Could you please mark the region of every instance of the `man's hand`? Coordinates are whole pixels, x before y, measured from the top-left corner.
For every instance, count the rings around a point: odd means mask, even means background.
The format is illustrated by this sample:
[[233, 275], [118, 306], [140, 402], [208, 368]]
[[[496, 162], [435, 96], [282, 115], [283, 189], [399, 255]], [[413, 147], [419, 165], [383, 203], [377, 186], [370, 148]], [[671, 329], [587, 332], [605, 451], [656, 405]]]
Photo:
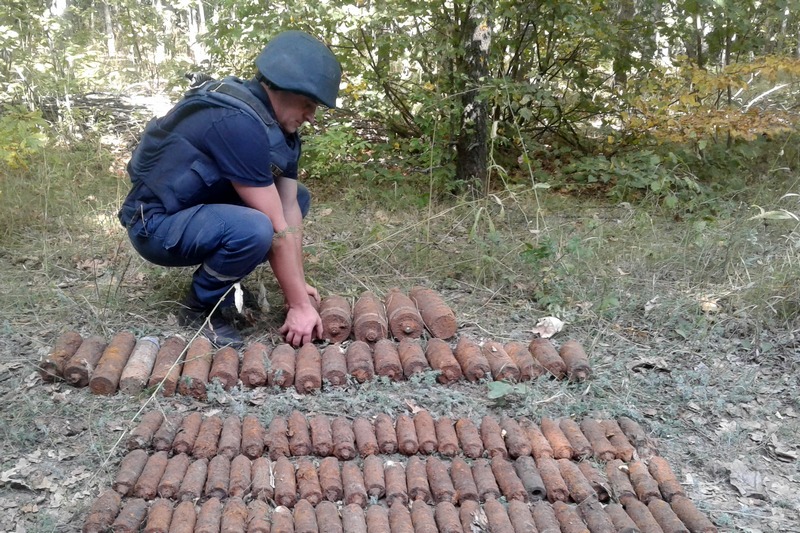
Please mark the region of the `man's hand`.
[[285, 337], [286, 342], [296, 347], [301, 346], [312, 341], [315, 338], [321, 338], [323, 333], [322, 321], [318, 313], [310, 304], [289, 308], [285, 322], [278, 332]]
[[321, 299], [318, 292], [316, 288], [306, 283], [306, 291], [310, 298], [312, 298], [315, 303], [316, 301], [316, 305], [318, 308], [321, 302]]

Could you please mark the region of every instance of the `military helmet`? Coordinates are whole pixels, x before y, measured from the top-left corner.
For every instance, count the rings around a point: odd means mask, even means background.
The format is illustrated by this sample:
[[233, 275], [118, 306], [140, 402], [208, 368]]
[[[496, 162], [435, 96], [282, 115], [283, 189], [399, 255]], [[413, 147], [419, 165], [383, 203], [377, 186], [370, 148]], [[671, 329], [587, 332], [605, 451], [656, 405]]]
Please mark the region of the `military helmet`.
[[281, 32], [267, 44], [256, 60], [256, 67], [265, 80], [275, 88], [304, 95], [330, 108], [335, 108], [341, 77], [341, 67], [331, 50], [324, 44], [307, 33], [295, 30]]

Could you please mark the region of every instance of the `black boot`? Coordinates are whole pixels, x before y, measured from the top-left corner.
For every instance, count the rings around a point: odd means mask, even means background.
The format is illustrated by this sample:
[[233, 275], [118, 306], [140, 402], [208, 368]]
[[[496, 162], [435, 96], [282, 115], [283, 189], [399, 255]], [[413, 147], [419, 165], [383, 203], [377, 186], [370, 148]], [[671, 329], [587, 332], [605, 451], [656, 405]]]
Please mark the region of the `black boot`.
[[191, 290], [182, 303], [182, 307], [178, 314], [178, 321], [182, 326], [193, 329], [202, 329], [201, 333], [217, 347], [230, 346], [238, 349], [244, 345], [243, 339], [234, 324], [231, 310], [218, 307], [216, 311], [212, 313], [213, 307], [209, 308], [198, 301]]

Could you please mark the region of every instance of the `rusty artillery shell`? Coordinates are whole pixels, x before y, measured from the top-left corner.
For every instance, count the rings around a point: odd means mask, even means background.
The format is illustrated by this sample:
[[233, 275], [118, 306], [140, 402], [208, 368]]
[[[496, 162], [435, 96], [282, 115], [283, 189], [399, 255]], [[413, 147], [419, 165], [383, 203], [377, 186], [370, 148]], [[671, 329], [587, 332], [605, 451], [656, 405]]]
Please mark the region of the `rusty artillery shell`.
[[71, 385], [78, 387], [85, 387], [89, 382], [91, 376], [104, 351], [106, 344], [105, 339], [99, 336], [91, 336], [83, 341], [72, 356], [64, 363], [63, 374], [64, 380]]
[[434, 338], [429, 340], [426, 347], [425, 354], [429, 364], [433, 370], [439, 371], [437, 381], [443, 384], [449, 384], [460, 380], [463, 376], [462, 370], [449, 345], [441, 339]]
[[271, 386], [278, 386], [282, 388], [287, 388], [293, 385], [295, 381], [296, 361], [295, 349], [291, 345], [285, 344], [280, 344], [274, 348], [270, 354], [270, 365], [267, 374], [267, 383]]
[[629, 501], [636, 498], [636, 493], [627, 474], [628, 470], [628, 465], [617, 459], [607, 462], [605, 468], [608, 481], [614, 498], [624, 505]]
[[559, 422], [560, 427], [573, 449], [573, 457], [577, 459], [584, 459], [590, 457], [593, 452], [592, 446], [581, 430], [579, 425], [573, 420], [569, 418], [562, 418]]
[[192, 397], [201, 400], [205, 400], [206, 396], [206, 388], [209, 381], [209, 374], [213, 358], [214, 348], [210, 341], [204, 337], [197, 337], [189, 345], [183, 367], [181, 379], [179, 380], [178, 389], [179, 394]]
[[357, 340], [349, 345], [345, 354], [348, 373], [359, 383], [363, 383], [373, 378], [375, 373], [371, 347], [366, 342]]
[[250, 459], [256, 459], [262, 455], [264, 448], [264, 443], [265, 431], [260, 421], [254, 415], [246, 415], [243, 420], [242, 427], [241, 452]]
[[484, 506], [484, 510], [487, 517], [489, 528], [492, 533], [514, 533], [514, 529], [509, 518], [505, 508], [501, 503], [496, 500], [492, 499], [486, 502]]
[[229, 487], [228, 491], [230, 496], [237, 497], [243, 497], [250, 490], [251, 484], [252, 464], [250, 459], [244, 455], [237, 455], [231, 462]]
[[570, 381], [577, 382], [584, 381], [591, 376], [591, 370], [588, 358], [583, 348], [579, 342], [573, 340], [569, 340], [563, 344], [559, 350], [559, 355], [564, 361], [566, 366], [567, 376]]
[[248, 503], [247, 508], [248, 513], [247, 518], [247, 533], [270, 533], [271, 527], [269, 518], [271, 513], [269, 505], [262, 500], [254, 499]]
[[386, 489], [384, 470], [384, 463], [382, 458], [377, 455], [368, 455], [364, 460], [363, 467], [364, 483], [368, 496], [377, 500], [385, 495]]
[[220, 524], [220, 532], [244, 532], [245, 530], [248, 513], [247, 508], [241, 497], [236, 496], [228, 499], [225, 503], [223, 507]]
[[589, 483], [578, 467], [577, 464], [568, 459], [559, 459], [557, 462], [561, 476], [567, 486], [570, 496], [575, 503], [580, 503], [587, 499], [595, 496], [595, 491]]
[[82, 335], [75, 331], [66, 331], [59, 336], [51, 350], [39, 364], [39, 373], [43, 381], [47, 382], [51, 382], [62, 378], [65, 363], [73, 356], [80, 346], [83, 341]]
[[532, 515], [537, 528], [540, 533], [561, 533], [561, 529], [553, 508], [548, 502], [540, 501], [533, 504], [532, 509]]
[[434, 290], [418, 286], [412, 288], [409, 295], [411, 299], [416, 305], [426, 327], [433, 337], [447, 339], [455, 336], [457, 329], [457, 323], [455, 315], [450, 307], [446, 304], [438, 293]]
[[462, 336], [458, 342], [454, 354], [456, 359], [461, 367], [464, 377], [468, 380], [473, 382], [485, 378], [489, 374], [490, 370], [488, 362], [481, 352], [480, 346], [472, 340]]
[[287, 457], [291, 455], [288, 437], [288, 424], [285, 417], [275, 416], [270, 423], [267, 435], [265, 439], [269, 452], [270, 459], [274, 461], [282, 456]]
[[593, 467], [591, 463], [587, 461], [578, 463], [578, 467], [582, 473], [594, 490], [597, 498], [601, 502], [607, 502], [609, 499], [609, 490], [605, 481], [599, 471]]
[[408, 378], [415, 374], [423, 372], [430, 368], [421, 346], [417, 341], [407, 338], [400, 341], [398, 348], [398, 352], [403, 370], [404, 376]]
[[237, 415], [229, 415], [224, 421], [218, 444], [218, 454], [222, 455], [231, 460], [239, 453], [241, 445], [242, 435], [242, 423]]
[[628, 466], [628, 472], [631, 483], [639, 500], [648, 505], [654, 499], [661, 499], [661, 495], [658, 484], [648, 471], [643, 462], [639, 461], [632, 461]]
[[490, 464], [486, 459], [477, 459], [472, 464], [472, 474], [477, 488], [480, 501], [484, 502], [488, 499], [496, 499], [500, 497], [501, 493]]
[[134, 533], [138, 532], [145, 519], [147, 512], [147, 503], [141, 498], [127, 500], [111, 527], [111, 531], [122, 533]]
[[541, 418], [541, 431], [549, 443], [553, 452], [553, 458], [558, 459], [564, 458], [569, 459], [574, 455], [574, 450], [570, 442], [562, 430], [558, 422], [545, 417]]
[[519, 381], [529, 381], [537, 378], [542, 375], [544, 375], [547, 371], [539, 362], [534, 359], [528, 348], [524, 343], [516, 341], [512, 341], [504, 344], [504, 349], [514, 363], [516, 364], [520, 371]]
[[508, 502], [508, 507], [507, 509], [509, 518], [513, 527], [513, 532], [531, 532], [537, 530], [529, 506], [525, 503], [518, 500], [512, 500]]
[[391, 506], [396, 502], [400, 502], [403, 506], [409, 502], [408, 488], [405, 468], [402, 464], [392, 461], [387, 461], [384, 468], [384, 475], [386, 490], [386, 499], [387, 505]]
[[399, 340], [406, 338], [410, 338], [415, 339], [421, 337], [424, 331], [424, 326], [422, 318], [416, 306], [410, 298], [396, 288], [389, 290], [385, 298], [385, 305], [389, 328], [393, 337]]
[[341, 467], [342, 485], [345, 505], [356, 504], [362, 507], [366, 507], [368, 500], [366, 489], [363, 476], [359, 467], [354, 461], [343, 461]]
[[[331, 502], [324, 501], [315, 507], [316, 520], [319, 528], [319, 533], [344, 533], [343, 523], [336, 505]], [[366, 524], [364, 524], [364, 533], [365, 533]], [[358, 530], [352, 532], [358, 533]], [[349, 533], [353, 530], [348, 530]]]
[[487, 415], [482, 418], [480, 426], [480, 433], [484, 448], [490, 457], [494, 457], [498, 456], [504, 458], [508, 458], [508, 452], [505, 445], [501, 428], [497, 421], [491, 416]]
[[163, 396], [173, 396], [176, 390], [182, 367], [181, 356], [186, 346], [185, 340], [177, 336], [172, 336], [165, 340], [157, 354], [153, 369], [147, 386], [148, 388], [159, 387]]
[[338, 459], [334, 457], [327, 457], [320, 462], [319, 466], [318, 475], [323, 496], [327, 501], [336, 502], [343, 498], [343, 481], [341, 476], [341, 472]]
[[190, 464], [182, 481], [178, 493], [178, 497], [182, 500], [195, 500], [202, 496], [208, 470], [208, 459], [204, 458], [195, 461]]
[[497, 381], [507, 381], [518, 382], [520, 377], [520, 371], [518, 367], [507, 353], [502, 344], [494, 341], [488, 341], [481, 347], [482, 353], [489, 364], [493, 379]]
[[136, 449], [129, 452], [122, 460], [112, 488], [122, 496], [127, 495], [136, 483], [148, 459], [148, 455], [146, 451], [141, 449]]
[[123, 370], [120, 378], [119, 387], [120, 391], [129, 394], [137, 394], [142, 391], [149, 379], [150, 374], [153, 368], [160, 345], [158, 338], [148, 336], [138, 340]]
[[663, 497], [667, 502], [671, 502], [676, 495], [685, 496], [683, 489], [666, 460], [659, 456], [652, 456], [648, 463], [648, 468], [649, 472], [656, 481]]
[[533, 458], [529, 456], [519, 456], [514, 463], [514, 468], [528, 495], [529, 500], [535, 502], [546, 498], [546, 488], [537, 468]]
[[562, 478], [558, 464], [554, 459], [546, 457], [540, 457], [536, 462], [537, 467], [546, 489], [547, 497], [548, 501], [552, 503], [556, 501], [566, 502], [569, 498], [569, 490], [563, 478]]
[[181, 415], [172, 414], [172, 415], [166, 416], [156, 432], [153, 434], [152, 441], [153, 448], [158, 451], [169, 451], [171, 448], [175, 437], [181, 425], [183, 419]]
[[275, 484], [274, 495], [275, 502], [279, 505], [292, 508], [297, 501], [297, 492], [295, 472], [295, 467], [286, 457], [282, 456], [276, 460], [274, 467]]
[[476, 502], [479, 498], [478, 489], [475, 483], [470, 466], [467, 464], [465, 460], [459, 457], [455, 457], [451, 464], [450, 471], [455, 491], [455, 496], [457, 501], [461, 506], [466, 501], [471, 500]]
[[272, 481], [274, 476], [274, 465], [265, 457], [259, 457], [252, 461], [251, 480], [251, 493], [253, 497], [258, 500], [265, 501], [273, 499], [274, 493]]
[[[349, 533], [367, 533], [372, 530], [368, 529], [365, 511], [359, 506], [354, 504], [343, 506], [341, 513], [342, 531]], [[388, 529], [388, 521], [386, 526]]]
[[196, 458], [204, 458], [211, 459], [217, 452], [219, 439], [223, 426], [223, 421], [218, 415], [213, 415], [205, 418], [202, 422], [192, 450], [192, 455]]
[[602, 420], [601, 424], [605, 430], [606, 437], [611, 443], [614, 446], [616, 458], [626, 462], [632, 461], [635, 452], [635, 448], [631, 444], [615, 420]]
[[158, 484], [163, 475], [168, 463], [168, 457], [167, 452], [161, 451], [154, 454], [149, 457], [146, 464], [134, 486], [132, 493], [134, 497], [150, 500], [154, 498], [157, 493]]
[[157, 491], [159, 496], [163, 498], [171, 499], [176, 497], [180, 488], [181, 483], [186, 473], [191, 462], [187, 454], [182, 453], [176, 455], [169, 459], [165, 471], [158, 484]]
[[363, 417], [356, 417], [353, 422], [352, 426], [356, 444], [359, 454], [363, 457], [365, 457], [379, 453], [378, 445], [373, 425], [369, 420]]
[[327, 416], [319, 414], [310, 417], [308, 421], [309, 423], [312, 444], [314, 452], [317, 456], [326, 457], [332, 453], [333, 449], [333, 439], [330, 421]]
[[428, 531], [433, 532], [438, 531], [435, 520], [433, 508], [425, 502], [421, 500], [414, 500], [411, 505], [411, 513], [412, 523], [414, 527], [414, 531], [426, 532]]
[[238, 382], [239, 355], [237, 350], [229, 346], [218, 349], [214, 356], [208, 378], [210, 383], [217, 379], [221, 384], [223, 389], [227, 391], [233, 388]]
[[289, 449], [292, 456], [305, 456], [311, 454], [313, 448], [309, 428], [305, 417], [299, 410], [293, 410], [288, 419], [287, 423], [288, 429], [287, 433], [289, 445]]
[[447, 417], [440, 417], [435, 420], [435, 431], [437, 442], [437, 451], [442, 455], [452, 457], [458, 453], [459, 449], [458, 437], [452, 420]]
[[151, 411], [144, 414], [139, 423], [130, 433], [127, 440], [127, 449], [146, 448], [151, 446], [152, 440], [155, 434], [159, 429], [164, 421], [164, 415], [159, 411]]
[[256, 342], [249, 345], [245, 350], [243, 354], [241, 371], [239, 376], [245, 388], [253, 388], [263, 386], [267, 383], [267, 365], [269, 358], [270, 348], [262, 343]]
[[376, 436], [380, 453], [387, 454], [392, 454], [397, 452], [398, 448], [398, 438], [391, 418], [386, 413], [380, 413], [375, 417], [374, 424]]
[[356, 340], [372, 343], [387, 337], [388, 331], [388, 324], [383, 303], [375, 294], [369, 291], [365, 291], [358, 298], [353, 309], [353, 329]]
[[373, 352], [375, 372], [377, 375], [386, 377], [394, 381], [401, 381], [404, 377], [400, 359], [398, 351], [394, 343], [388, 339], [381, 339], [374, 345]]
[[184, 417], [172, 444], [172, 451], [177, 454], [182, 453], [191, 453], [202, 423], [202, 415], [198, 412], [193, 412]]
[[503, 416], [500, 420], [501, 436], [504, 435], [505, 442], [505, 446], [508, 452], [509, 457], [514, 459], [523, 456], [530, 456], [532, 452], [531, 444], [525, 432], [519, 423], [515, 420], [507, 416]]
[[465, 456], [474, 459], [482, 456], [484, 451], [484, 446], [477, 428], [472, 421], [466, 418], [461, 418], [456, 422], [455, 427], [462, 450]]
[[89, 386], [92, 393], [102, 395], [110, 395], [116, 392], [123, 370], [136, 343], [136, 338], [131, 332], [123, 331], [114, 335], [110, 342], [106, 347], [89, 381]]
[[418, 452], [426, 454], [432, 454], [438, 449], [438, 442], [435, 427], [435, 423], [430, 413], [426, 410], [420, 410], [414, 415], [413, 420], [419, 446]]
[[204, 491], [205, 497], [223, 499], [228, 496], [228, 490], [230, 483], [230, 461], [227, 457], [220, 455], [216, 455], [210, 461], [208, 465], [207, 476]]
[[321, 388], [322, 378], [321, 362], [322, 360], [321, 352], [317, 346], [311, 343], [307, 343], [298, 349], [297, 354], [295, 381], [295, 388], [300, 394], [305, 394]]
[[511, 462], [499, 456], [496, 456], [491, 459], [491, 469], [502, 495], [505, 496], [508, 501], [515, 500], [526, 502], [528, 501], [528, 494], [522, 482], [518, 476]]
[[592, 452], [595, 458], [600, 461], [605, 462], [615, 459], [617, 454], [616, 449], [608, 439], [605, 434], [605, 427], [597, 420], [586, 418], [580, 422], [580, 428], [583, 434], [591, 444]]
[[119, 512], [121, 501], [120, 495], [114, 490], [109, 489], [100, 494], [93, 502], [83, 526], [82, 533], [100, 533], [108, 530], [114, 520]]
[[448, 471], [447, 465], [435, 457], [431, 457], [426, 460], [425, 466], [429, 485], [433, 498], [436, 503], [442, 502], [457, 503], [456, 491]]
[[345, 353], [339, 343], [327, 346], [323, 351], [321, 365], [322, 378], [333, 386], [344, 386], [347, 382], [347, 363]]
[[553, 450], [549, 442], [542, 432], [538, 425], [526, 418], [521, 418], [520, 423], [531, 445], [532, 450], [532, 454], [537, 460], [541, 457], [546, 457], [553, 458], [554, 454]]
[[334, 445], [333, 448], [333, 454], [339, 459], [344, 461], [352, 459], [356, 456], [355, 440], [355, 436], [353, 432], [352, 425], [345, 417], [341, 416], [336, 418], [331, 422], [331, 427]]
[[566, 364], [556, 350], [552, 343], [548, 339], [538, 338], [531, 341], [528, 348], [533, 357], [537, 361], [553, 376], [557, 379], [563, 379], [567, 371]]
[[320, 307], [320, 315], [323, 325], [323, 340], [333, 343], [340, 343], [349, 338], [352, 328], [352, 321], [350, 305], [346, 299], [337, 295], [330, 295], [322, 300]]
[[315, 506], [322, 501], [323, 493], [316, 467], [308, 458], [300, 458], [297, 462], [296, 480], [300, 499], [306, 500]]

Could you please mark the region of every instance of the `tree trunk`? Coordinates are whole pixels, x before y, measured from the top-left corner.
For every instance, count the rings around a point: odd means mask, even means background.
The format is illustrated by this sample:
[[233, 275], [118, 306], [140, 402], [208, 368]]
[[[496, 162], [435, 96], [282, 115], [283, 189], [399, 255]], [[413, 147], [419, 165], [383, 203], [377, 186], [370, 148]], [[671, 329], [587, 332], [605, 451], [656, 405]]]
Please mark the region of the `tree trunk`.
[[103, 1], [103, 9], [106, 39], [107, 52], [108, 58], [114, 58], [116, 55], [116, 45], [113, 25], [112, 23], [111, 10], [107, 1]]
[[[627, 83], [628, 72], [631, 64], [630, 54], [631, 56], [632, 37], [628, 31], [622, 31], [622, 44], [617, 56], [613, 62], [613, 67], [615, 86], [624, 87]], [[627, 28], [629, 23], [632, 19], [635, 11], [633, 0], [620, 0], [619, 9], [617, 13], [616, 24], [617, 28]]]
[[485, 196], [488, 192], [488, 161], [487, 103], [480, 98], [479, 87], [488, 74], [487, 58], [491, 39], [491, 31], [485, 17], [474, 5], [466, 19], [467, 27], [464, 33], [466, 37], [464, 63], [467, 85], [462, 97], [463, 110], [457, 144], [456, 180], [472, 190], [476, 196]]

